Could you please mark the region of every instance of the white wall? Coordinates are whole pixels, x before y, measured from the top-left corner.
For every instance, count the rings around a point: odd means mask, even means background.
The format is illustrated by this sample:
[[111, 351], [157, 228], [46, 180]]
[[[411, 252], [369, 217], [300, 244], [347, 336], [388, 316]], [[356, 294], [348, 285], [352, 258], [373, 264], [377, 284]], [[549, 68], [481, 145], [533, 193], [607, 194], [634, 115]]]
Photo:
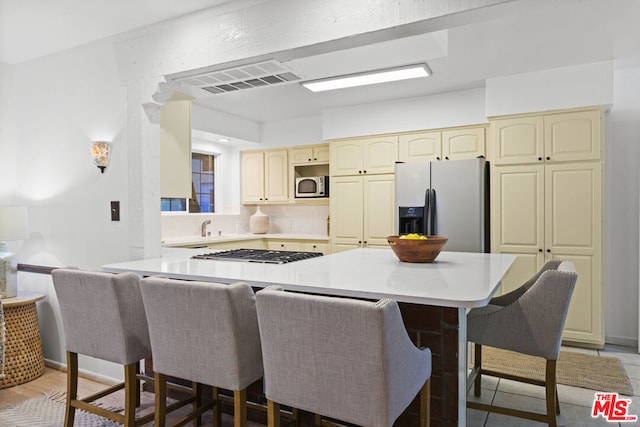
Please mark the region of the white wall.
[[638, 226], [639, 210], [640, 116], [640, 68], [631, 68], [614, 71], [614, 102], [606, 121], [607, 137], [605, 148], [605, 219], [604, 236], [605, 258], [605, 327], [607, 342], [637, 346], [638, 334], [638, 299], [639, 269], [637, 261], [639, 257]]
[[262, 135], [260, 141], [260, 148], [279, 147], [298, 145], [318, 144], [324, 142], [322, 132], [323, 120], [321, 116], [313, 116], [309, 117], [302, 117], [288, 120], [271, 122], [264, 123], [262, 127]]
[[384, 102], [330, 109], [323, 111], [323, 136], [325, 140], [338, 138], [367, 135], [468, 125], [488, 123], [485, 113], [485, 93], [484, 88], [480, 88], [431, 96], [420, 97]]
[[609, 61], [559, 68], [488, 79], [486, 81], [486, 117], [512, 114], [601, 105], [610, 105], [613, 101], [613, 63]]
[[[12, 129], [9, 140], [2, 139], [3, 152], [7, 146], [15, 151], [15, 181], [8, 197], [2, 196], [0, 204], [9, 199], [28, 206], [30, 237], [22, 243], [18, 256], [19, 262], [47, 266], [75, 266], [98, 269], [101, 264], [129, 259], [129, 174], [126, 107], [127, 89], [120, 84], [111, 42], [101, 42], [13, 67], [13, 93], [10, 99]], [[47, 359], [63, 362], [66, 356], [61, 343], [62, 327], [57, 304], [50, 277], [24, 273], [19, 273], [19, 288], [45, 292], [48, 301], [38, 304], [44, 353]], [[103, 175], [93, 163], [89, 149], [90, 140], [104, 139], [113, 141], [112, 160]], [[83, 360], [81, 367], [115, 377], [121, 376], [121, 369], [107, 364]], [[110, 201], [121, 201], [121, 222], [110, 222]], [[3, 101], [8, 101], [3, 90]]]

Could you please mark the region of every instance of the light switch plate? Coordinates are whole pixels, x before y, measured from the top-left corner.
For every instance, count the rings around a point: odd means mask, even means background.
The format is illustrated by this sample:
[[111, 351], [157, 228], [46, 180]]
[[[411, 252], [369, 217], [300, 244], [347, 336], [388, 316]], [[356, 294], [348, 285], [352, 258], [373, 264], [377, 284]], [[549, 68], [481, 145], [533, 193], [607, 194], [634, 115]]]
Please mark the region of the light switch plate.
[[114, 221], [120, 221], [120, 202], [118, 201], [111, 201], [111, 220]]

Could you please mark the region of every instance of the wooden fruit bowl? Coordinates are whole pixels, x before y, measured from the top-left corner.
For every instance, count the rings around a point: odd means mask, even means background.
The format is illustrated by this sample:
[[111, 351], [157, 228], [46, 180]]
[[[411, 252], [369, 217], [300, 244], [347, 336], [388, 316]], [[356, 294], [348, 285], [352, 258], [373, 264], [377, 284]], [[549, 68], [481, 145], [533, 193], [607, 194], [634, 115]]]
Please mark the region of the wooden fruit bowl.
[[388, 236], [387, 240], [390, 246], [400, 261], [414, 263], [429, 263], [434, 261], [448, 240], [448, 237], [438, 236], [427, 236], [427, 240], [407, 239], [402, 239], [398, 236]]

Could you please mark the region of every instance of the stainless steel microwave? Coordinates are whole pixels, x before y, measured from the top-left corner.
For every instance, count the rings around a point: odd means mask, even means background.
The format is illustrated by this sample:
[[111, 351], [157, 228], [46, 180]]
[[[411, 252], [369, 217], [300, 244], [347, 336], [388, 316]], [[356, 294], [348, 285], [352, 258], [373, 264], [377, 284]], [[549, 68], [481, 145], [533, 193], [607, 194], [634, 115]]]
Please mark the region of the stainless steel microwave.
[[312, 198], [329, 197], [329, 176], [317, 176], [315, 177], [296, 177], [295, 182], [295, 198]]

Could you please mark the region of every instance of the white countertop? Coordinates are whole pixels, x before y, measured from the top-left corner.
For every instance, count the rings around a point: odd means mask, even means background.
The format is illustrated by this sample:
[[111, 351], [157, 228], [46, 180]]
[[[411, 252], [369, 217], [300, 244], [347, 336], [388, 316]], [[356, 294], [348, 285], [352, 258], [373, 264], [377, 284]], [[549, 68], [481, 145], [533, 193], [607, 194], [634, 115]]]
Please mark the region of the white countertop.
[[288, 290], [372, 299], [387, 297], [403, 302], [452, 307], [476, 307], [486, 305], [499, 286], [503, 277], [515, 259], [513, 255], [442, 252], [434, 263], [418, 264], [400, 262], [390, 249], [357, 249], [281, 265], [228, 261], [201, 260], [191, 259], [191, 255], [210, 252], [206, 249], [189, 249], [163, 248], [163, 257], [105, 265], [103, 269], [109, 272], [132, 271], [145, 276], [161, 274], [171, 278], [226, 283], [244, 281], [256, 287], [265, 287], [276, 283]]
[[162, 239], [161, 244], [166, 247], [176, 247], [192, 245], [202, 245], [226, 242], [237, 241], [260, 239], [276, 239], [299, 240], [304, 240], [325, 241], [328, 243], [329, 238], [327, 235], [311, 234], [289, 233], [278, 233], [256, 234], [249, 233], [231, 234], [227, 234], [223, 233], [221, 236], [213, 235], [205, 237], [195, 236], [191, 236]]

